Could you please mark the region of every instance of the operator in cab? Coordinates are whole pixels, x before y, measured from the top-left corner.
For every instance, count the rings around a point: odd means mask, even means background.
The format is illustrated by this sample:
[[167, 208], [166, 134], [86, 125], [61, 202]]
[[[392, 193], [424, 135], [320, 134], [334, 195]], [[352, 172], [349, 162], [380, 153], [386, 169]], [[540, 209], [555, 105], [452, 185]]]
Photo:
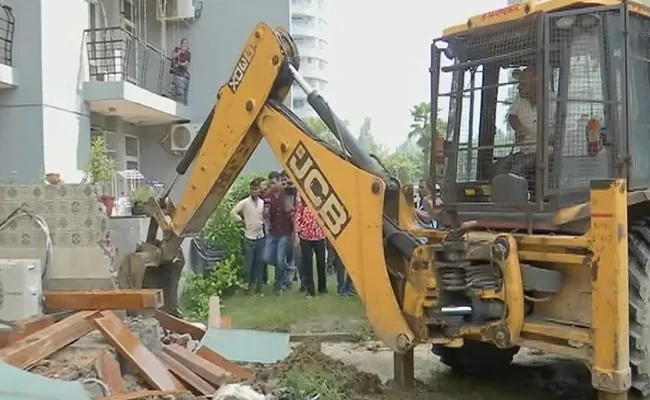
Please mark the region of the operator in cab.
[[527, 155], [536, 154], [537, 124], [537, 109], [536, 105], [537, 97], [537, 87], [536, 82], [537, 78], [534, 66], [531, 66], [524, 69], [517, 75], [518, 83], [518, 96], [508, 111], [508, 122], [515, 133], [515, 137], [516, 151]]
[[525, 179], [528, 183], [528, 191], [527, 196], [529, 201], [535, 198], [535, 180], [537, 152], [537, 79], [536, 68], [532, 65], [514, 72], [513, 76], [517, 81], [518, 95], [508, 111], [508, 123], [514, 132], [515, 140], [510, 154], [502, 158], [496, 160], [494, 167], [494, 176], [510, 173]]

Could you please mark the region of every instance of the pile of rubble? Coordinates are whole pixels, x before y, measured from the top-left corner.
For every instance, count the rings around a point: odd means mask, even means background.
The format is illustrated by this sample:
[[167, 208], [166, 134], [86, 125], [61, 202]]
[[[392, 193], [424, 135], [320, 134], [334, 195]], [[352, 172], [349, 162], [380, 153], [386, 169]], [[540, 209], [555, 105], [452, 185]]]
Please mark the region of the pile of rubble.
[[[242, 383], [251, 383], [256, 375], [251, 369], [233, 362], [199, 342], [207, 331], [202, 324], [191, 323], [160, 311], [162, 295], [158, 290], [116, 290], [81, 292], [46, 292], [44, 299], [47, 310], [66, 310], [60, 312], [37, 316], [11, 324], [11, 329], [0, 333], [0, 386], [8, 398], [45, 398], [73, 400], [87, 400], [93, 398], [108, 400], [122, 400], [160, 398], [188, 399], [207, 398], [218, 400], [232, 399], [259, 400], [268, 398]], [[139, 317], [117, 317], [125, 311], [118, 310], [138, 311]], [[223, 316], [221, 323], [228, 329], [229, 319]], [[22, 384], [8, 385], [9, 381], [20, 380]]]

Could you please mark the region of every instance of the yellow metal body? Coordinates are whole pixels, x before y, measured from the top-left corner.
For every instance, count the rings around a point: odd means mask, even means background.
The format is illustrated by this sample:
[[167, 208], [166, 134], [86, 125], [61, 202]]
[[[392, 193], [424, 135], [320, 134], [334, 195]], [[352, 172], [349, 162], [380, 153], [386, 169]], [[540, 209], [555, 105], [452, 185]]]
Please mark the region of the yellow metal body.
[[[610, 6], [620, 4], [625, 0], [544, 0], [538, 1], [533, 0], [526, 1], [488, 12], [470, 17], [465, 23], [460, 24], [449, 27], [443, 30], [443, 36], [466, 33], [476, 29], [497, 25], [513, 21], [519, 20], [533, 14], [541, 12], [549, 12], [569, 9], [578, 7], [593, 6]], [[650, 8], [642, 3], [628, 1], [628, 6], [631, 12], [646, 16], [650, 16]]]
[[[593, 364], [594, 386], [608, 393], [624, 393], [629, 386], [627, 270], [627, 227], [625, 182], [619, 181], [595, 182], [591, 192], [591, 227], [583, 236], [509, 234], [473, 231], [452, 239], [469, 243], [469, 257], [497, 263], [503, 277], [500, 288], [479, 291], [479, 298], [501, 302], [507, 308], [500, 319], [483, 324], [465, 325], [451, 337], [432, 330], [428, 310], [437, 306], [438, 280], [435, 254], [440, 245], [450, 241], [453, 232], [419, 229], [415, 227], [413, 204], [408, 187], [401, 188], [396, 196], [386, 197], [387, 184], [384, 180], [358, 167], [303, 130], [280, 105], [290, 86], [275, 88], [286, 57], [276, 29], [259, 23], [249, 38], [231, 81], [219, 89], [217, 102], [203, 144], [194, 161], [185, 192], [177, 206], [171, 208], [171, 220], [168, 224], [159, 214], [156, 218], [165, 235], [157, 256], [163, 261], [171, 259], [182, 237], [199, 231], [215, 209], [261, 140], [265, 139], [307, 203], [317, 212], [317, 217], [351, 277], [362, 301], [368, 318], [378, 336], [395, 352], [407, 352], [414, 344], [428, 342], [451, 347], [462, 346], [465, 338], [495, 343], [500, 347], [525, 346], [581, 359]], [[560, 292], [548, 299], [535, 299], [535, 312], [526, 316], [521, 264], [528, 262], [563, 272], [564, 284]], [[404, 257], [385, 247], [382, 219], [388, 217], [411, 236], [428, 238], [428, 243], [418, 246], [410, 257]], [[497, 241], [510, 250], [499, 257], [494, 256]], [[560, 7], [570, 2], [554, 0], [534, 4]], [[281, 94], [270, 99], [274, 91]]]

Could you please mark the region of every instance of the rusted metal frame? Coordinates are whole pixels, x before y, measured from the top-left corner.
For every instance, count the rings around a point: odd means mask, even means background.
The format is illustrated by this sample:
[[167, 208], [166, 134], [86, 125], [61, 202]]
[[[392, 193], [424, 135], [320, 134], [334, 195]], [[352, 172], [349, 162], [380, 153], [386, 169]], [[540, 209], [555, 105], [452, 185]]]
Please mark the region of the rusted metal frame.
[[194, 353], [202, 358], [219, 367], [236, 377], [246, 380], [253, 378], [254, 374], [249, 370], [228, 360], [219, 354], [207, 347], [202, 346]]
[[166, 330], [181, 334], [188, 334], [195, 340], [201, 340], [205, 334], [206, 330], [189, 322], [176, 317], [160, 310], [156, 310], [154, 317], [160, 324]]
[[591, 181], [591, 226], [590, 233], [594, 257], [591, 265], [592, 287], [592, 296], [591, 325], [593, 348], [591, 364], [592, 385], [595, 389], [607, 394], [602, 396], [614, 399], [626, 399], [627, 392], [631, 385], [631, 375], [629, 349], [629, 313], [628, 260], [626, 181], [622, 179]]
[[231, 376], [226, 370], [216, 365], [180, 346], [175, 344], [171, 344], [163, 347], [162, 351], [170, 356], [210, 383], [218, 387], [225, 383], [227, 379]]
[[162, 290], [158, 289], [118, 289], [116, 290], [67, 291], [48, 291], [44, 292], [44, 307], [49, 310], [106, 310], [110, 309], [121, 310], [135, 310], [158, 309], [164, 305]]
[[196, 374], [184, 365], [167, 354], [157, 350], [156, 355], [168, 369], [171, 372], [182, 381], [202, 395], [212, 395], [216, 392], [216, 388]]
[[110, 395], [116, 395], [123, 394], [124, 392], [122, 384], [122, 377], [119, 363], [111, 353], [107, 351], [105, 351], [100, 354], [95, 363], [95, 369], [98, 375], [98, 378], [106, 384], [110, 391]]
[[5, 347], [12, 344], [21, 339], [31, 334], [54, 324], [56, 321], [55, 317], [51, 315], [39, 315], [20, 321], [16, 322], [14, 327], [10, 331], [2, 332], [0, 334], [0, 347]]
[[155, 355], [151, 353], [117, 316], [112, 311], [104, 311], [94, 321], [97, 327], [108, 341], [115, 347], [117, 351], [130, 361], [141, 374], [146, 381], [156, 389], [171, 391], [185, 389], [184, 385], [175, 378]]
[[39, 361], [47, 357], [78, 339], [93, 331], [95, 328], [91, 320], [97, 313], [97, 311], [81, 311], [55, 324], [33, 333], [25, 337], [0, 351], [0, 361], [22, 369], [29, 369]]

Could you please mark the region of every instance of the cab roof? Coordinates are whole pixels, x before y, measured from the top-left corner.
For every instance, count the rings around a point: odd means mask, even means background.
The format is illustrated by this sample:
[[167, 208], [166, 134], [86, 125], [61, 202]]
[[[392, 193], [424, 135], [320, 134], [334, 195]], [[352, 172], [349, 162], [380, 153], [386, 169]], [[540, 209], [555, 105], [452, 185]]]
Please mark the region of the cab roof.
[[[529, 0], [523, 2], [470, 17], [465, 23], [452, 26], [443, 30], [443, 37], [457, 34], [468, 33], [476, 29], [521, 19], [529, 15], [540, 12], [549, 12], [575, 8], [579, 8], [593, 6], [612, 6], [622, 4], [625, 0]], [[628, 5], [631, 11], [641, 15], [650, 16], [650, 8], [638, 2], [629, 1]]]

